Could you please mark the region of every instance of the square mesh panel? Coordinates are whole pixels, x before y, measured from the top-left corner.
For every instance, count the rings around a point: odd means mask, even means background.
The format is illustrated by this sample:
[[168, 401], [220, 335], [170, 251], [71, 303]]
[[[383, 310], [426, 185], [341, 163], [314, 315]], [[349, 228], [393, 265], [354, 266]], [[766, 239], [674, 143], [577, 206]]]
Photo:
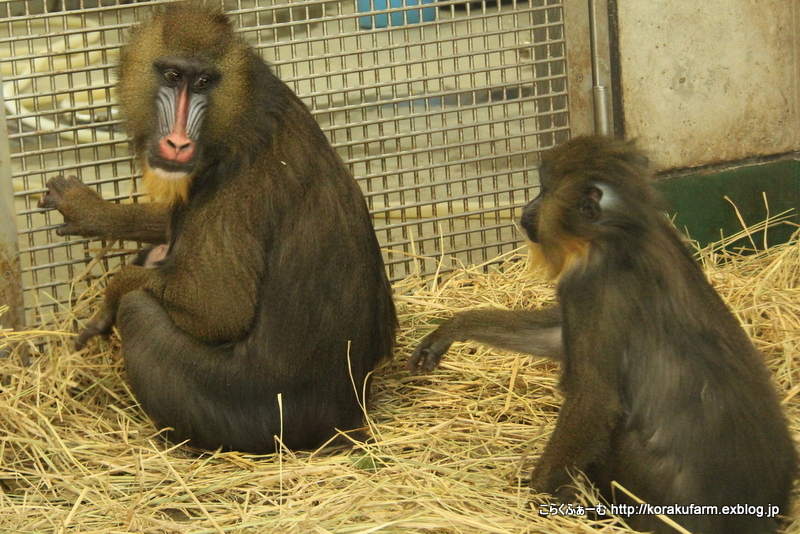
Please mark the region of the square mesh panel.
[[[367, 1], [271, 1], [222, 1], [242, 34], [306, 103], [363, 189], [392, 280], [416, 273], [423, 276], [462, 265], [484, 263], [519, 246], [521, 237], [514, 224], [520, 209], [534, 193], [540, 151], [569, 136], [569, 127], [563, 10], [560, 0], [457, 2], [447, 1], [404, 7], [401, 0], [390, 0], [388, 9], [358, 12], [376, 5]], [[46, 321], [51, 313], [66, 308], [137, 245], [133, 244], [58, 237], [54, 229], [63, 221], [59, 213], [35, 207], [48, 179], [59, 174], [75, 174], [110, 200], [138, 202], [138, 174], [119, 124], [114, 98], [114, 67], [129, 24], [148, 16], [154, 2], [0, 1], [0, 63], [10, 143], [14, 200], [21, 253], [26, 314], [30, 324]]]

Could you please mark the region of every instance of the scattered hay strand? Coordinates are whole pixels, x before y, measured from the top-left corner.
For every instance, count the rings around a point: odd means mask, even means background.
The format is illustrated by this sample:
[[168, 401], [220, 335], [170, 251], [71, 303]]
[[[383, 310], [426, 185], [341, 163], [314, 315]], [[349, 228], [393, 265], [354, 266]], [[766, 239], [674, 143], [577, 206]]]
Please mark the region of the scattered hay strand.
[[[401, 327], [395, 360], [375, 371], [372, 400], [366, 409], [375, 441], [345, 453], [284, 451], [267, 457], [221, 452], [204, 454], [164, 442], [134, 400], [124, 379], [117, 340], [94, 342], [87, 351], [73, 351], [72, 316], [53, 329], [2, 333], [0, 347], [27, 343], [34, 355], [28, 368], [15, 355], [0, 360], [0, 532], [109, 533], [125, 532], [160, 533], [424, 533], [428, 534], [475, 533], [519, 534], [523, 533], [628, 532], [621, 517], [597, 522], [588, 517], [543, 516], [528, 488], [529, 471], [549, 437], [558, 412], [557, 364], [487, 349], [475, 344], [456, 344], [446, 356], [440, 369], [428, 376], [412, 376], [404, 369], [412, 348], [443, 319], [456, 310], [473, 307], [529, 308], [542, 306], [554, 298], [554, 285], [527, 273], [521, 250], [498, 259], [504, 262], [459, 270], [434, 283], [412, 276], [395, 285]], [[795, 241], [743, 257], [713, 245], [698, 252], [710, 279], [765, 355], [795, 435], [800, 434], [800, 384], [798, 354], [800, 339], [800, 245]], [[584, 490], [584, 503], [590, 505], [598, 501], [588, 488]]]

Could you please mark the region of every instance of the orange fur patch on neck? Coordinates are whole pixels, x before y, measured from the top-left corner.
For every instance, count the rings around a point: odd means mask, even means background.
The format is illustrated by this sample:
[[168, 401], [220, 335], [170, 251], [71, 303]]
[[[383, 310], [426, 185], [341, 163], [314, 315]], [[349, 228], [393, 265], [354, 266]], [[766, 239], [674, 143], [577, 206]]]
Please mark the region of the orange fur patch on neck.
[[577, 238], [567, 239], [562, 238], [557, 247], [544, 247], [540, 244], [528, 241], [528, 262], [531, 269], [542, 268], [546, 269], [549, 279], [556, 279], [562, 274], [577, 264], [584, 261], [588, 258], [589, 250], [589, 244], [587, 240]]
[[559, 272], [559, 276], [581, 263], [585, 263], [588, 259], [589, 253], [589, 242], [582, 239], [573, 239], [565, 242], [562, 246], [562, 264]]
[[528, 256], [527, 258], [529, 271], [533, 272], [542, 269], [546, 270], [548, 273], [548, 277], [550, 272], [549, 263], [541, 246], [541, 245], [527, 239], [526, 240], [528, 247]]
[[171, 205], [184, 204], [188, 201], [189, 189], [192, 177], [191, 175], [181, 175], [178, 173], [169, 173], [164, 171], [151, 169], [148, 165], [143, 164], [143, 184], [146, 191], [154, 200]]

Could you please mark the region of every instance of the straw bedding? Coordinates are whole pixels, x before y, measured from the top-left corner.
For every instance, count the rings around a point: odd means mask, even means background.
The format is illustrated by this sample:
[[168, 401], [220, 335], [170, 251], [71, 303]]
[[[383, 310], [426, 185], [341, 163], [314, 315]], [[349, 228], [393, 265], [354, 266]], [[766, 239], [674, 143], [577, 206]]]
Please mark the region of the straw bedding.
[[[24, 368], [16, 356], [0, 360], [0, 532], [293, 533], [504, 533], [629, 532], [619, 517], [594, 522], [590, 517], [543, 516], [527, 486], [530, 470], [552, 431], [560, 403], [557, 364], [467, 344], [455, 344], [436, 373], [418, 378], [404, 370], [409, 354], [420, 338], [455, 310], [471, 307], [537, 308], [553, 298], [554, 286], [528, 273], [522, 252], [504, 257], [499, 267], [460, 269], [440, 283], [411, 277], [396, 285], [401, 331], [394, 360], [374, 372], [373, 397], [366, 411], [374, 442], [346, 451], [289, 452], [262, 457], [235, 453], [202, 453], [164, 442], [137, 405], [124, 380], [117, 339], [96, 342], [79, 354], [72, 349], [72, 318], [51, 330], [7, 334], [0, 344], [21, 341], [46, 347]], [[800, 430], [800, 379], [796, 373], [800, 335], [800, 248], [796, 240], [756, 255], [731, 255], [712, 245], [700, 253], [709, 277], [765, 355], [796, 436]], [[585, 504], [597, 502], [586, 489]], [[788, 532], [799, 528], [791, 520]]]

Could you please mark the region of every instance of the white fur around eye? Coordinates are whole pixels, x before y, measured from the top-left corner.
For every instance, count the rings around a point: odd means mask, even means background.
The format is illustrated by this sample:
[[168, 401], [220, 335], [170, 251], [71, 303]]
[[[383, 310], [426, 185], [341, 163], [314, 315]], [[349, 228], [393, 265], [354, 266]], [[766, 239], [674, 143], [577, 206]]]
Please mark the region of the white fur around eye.
[[620, 203], [619, 197], [613, 189], [612, 187], [606, 184], [593, 184], [603, 193], [599, 203], [600, 208], [604, 211], [608, 210], [612, 210], [617, 207]]

